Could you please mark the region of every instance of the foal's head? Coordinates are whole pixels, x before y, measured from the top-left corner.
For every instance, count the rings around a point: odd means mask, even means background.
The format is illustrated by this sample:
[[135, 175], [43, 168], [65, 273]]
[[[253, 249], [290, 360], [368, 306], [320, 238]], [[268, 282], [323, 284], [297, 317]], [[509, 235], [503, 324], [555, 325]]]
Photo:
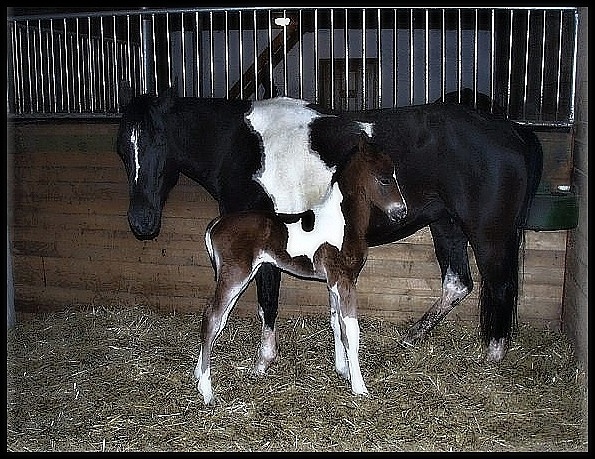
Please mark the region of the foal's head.
[[387, 215], [391, 221], [395, 222], [405, 217], [407, 212], [407, 207], [396, 177], [395, 166], [391, 158], [385, 153], [381, 151], [377, 145], [369, 142], [366, 136], [362, 133], [355, 151], [340, 174], [339, 183], [343, 193], [351, 196], [357, 200], [363, 200], [370, 205], [377, 207]]
[[162, 210], [168, 194], [177, 181], [179, 174], [174, 159], [168, 156], [167, 139], [167, 115], [171, 102], [170, 95], [157, 97], [149, 95], [141, 95], [131, 100], [122, 115], [117, 138], [117, 149], [126, 169], [129, 188], [129, 200], [128, 219], [131, 230], [138, 239], [144, 240], [156, 237], [160, 232]]

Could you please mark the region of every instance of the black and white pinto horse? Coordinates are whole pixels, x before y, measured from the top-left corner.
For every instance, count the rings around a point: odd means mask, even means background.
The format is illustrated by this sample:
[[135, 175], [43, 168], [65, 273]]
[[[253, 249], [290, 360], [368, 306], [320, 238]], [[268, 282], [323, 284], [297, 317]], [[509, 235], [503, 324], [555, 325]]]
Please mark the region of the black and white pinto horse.
[[357, 150], [334, 176], [330, 193], [323, 202], [313, 208], [313, 227], [304, 229], [302, 222], [289, 222], [277, 214], [269, 212], [248, 211], [227, 214], [214, 219], [207, 227], [205, 241], [215, 273], [216, 287], [212, 302], [205, 308], [202, 319], [200, 352], [195, 371], [199, 391], [203, 394], [205, 404], [214, 404], [214, 399], [211, 380], [211, 356], [214, 343], [224, 327], [231, 311], [263, 263], [271, 263], [283, 271], [298, 277], [326, 282], [329, 293], [331, 320], [335, 346], [335, 366], [337, 373], [350, 382], [353, 393], [363, 395], [368, 393], [361, 373], [359, 361], [359, 327], [357, 315], [356, 283], [367, 257], [368, 248], [366, 235], [372, 208], [377, 208], [395, 222], [406, 214], [406, 204], [399, 188], [392, 160], [366, 141], [363, 135]]
[[[327, 195], [336, 167], [345, 163], [362, 130], [368, 134], [371, 141], [391, 157], [397, 168], [397, 177], [407, 203], [407, 216], [397, 224], [379, 212], [372, 212], [367, 238], [370, 247], [400, 240], [429, 225], [442, 278], [442, 295], [400, 341], [405, 345], [413, 345], [442, 320], [473, 288], [467, 249], [471, 244], [481, 277], [480, 302], [480, 327], [488, 361], [500, 361], [506, 354], [515, 324], [518, 295], [519, 255], [528, 210], [541, 177], [542, 153], [538, 139], [532, 131], [515, 123], [480, 113], [459, 104], [437, 103], [393, 109], [330, 113], [304, 101], [286, 98], [277, 98], [252, 102], [142, 95], [133, 99], [123, 113], [118, 136], [118, 151], [127, 169], [130, 197], [128, 216], [131, 229], [139, 240], [158, 236], [162, 209], [169, 193], [181, 172], [201, 184], [219, 203], [221, 214], [244, 210], [259, 210], [305, 215]], [[263, 326], [255, 373], [263, 373], [278, 356], [275, 329], [281, 271], [271, 263], [263, 263], [256, 276], [259, 311]]]

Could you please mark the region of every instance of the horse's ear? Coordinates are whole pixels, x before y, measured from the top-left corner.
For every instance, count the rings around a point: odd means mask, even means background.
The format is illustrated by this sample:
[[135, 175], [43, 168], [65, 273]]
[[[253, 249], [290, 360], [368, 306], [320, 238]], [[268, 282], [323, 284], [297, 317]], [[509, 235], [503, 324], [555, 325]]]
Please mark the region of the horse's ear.
[[164, 91], [159, 98], [159, 107], [162, 111], [166, 111], [170, 109], [174, 104], [174, 100], [176, 97], [176, 92], [177, 92], [175, 87], [169, 87]]
[[368, 141], [369, 140], [367, 135], [365, 132], [361, 132], [359, 136], [358, 143], [358, 151], [361, 152], [365, 151]]
[[124, 80], [122, 80], [119, 85], [119, 112], [123, 112], [133, 98], [134, 94], [129, 82]]

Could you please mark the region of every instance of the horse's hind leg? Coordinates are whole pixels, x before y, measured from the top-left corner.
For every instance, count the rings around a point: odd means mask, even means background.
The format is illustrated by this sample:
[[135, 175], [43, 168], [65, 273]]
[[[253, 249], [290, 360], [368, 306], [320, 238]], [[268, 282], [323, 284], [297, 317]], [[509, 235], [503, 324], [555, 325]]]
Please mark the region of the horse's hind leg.
[[195, 377], [198, 381], [197, 387], [199, 392], [203, 395], [204, 403], [208, 405], [214, 404], [215, 400], [212, 389], [211, 376], [211, 369], [210, 365], [212, 350], [214, 343], [226, 324], [229, 314], [250, 281], [250, 274], [249, 272], [242, 276], [235, 270], [233, 276], [228, 272], [222, 270], [219, 274], [214, 297], [211, 304], [208, 304], [203, 313], [201, 329], [201, 341], [199, 357], [194, 373]]
[[264, 374], [269, 367], [278, 357], [275, 322], [277, 317], [281, 272], [278, 268], [269, 263], [263, 263], [256, 275], [257, 292], [259, 307], [258, 311], [262, 322], [261, 342], [254, 368], [254, 374]]
[[435, 253], [441, 269], [442, 289], [441, 297], [431, 307], [406, 333], [400, 342], [405, 347], [413, 346], [417, 341], [421, 339], [433, 328], [463, 299], [470, 293], [473, 287], [473, 283], [470, 271], [467, 249], [467, 238], [459, 226], [452, 221], [448, 216], [431, 224], [430, 228], [434, 243]]
[[[513, 328], [516, 323], [518, 292], [519, 260], [519, 251], [522, 234], [521, 230], [482, 232], [481, 244], [475, 241], [474, 248], [476, 261], [481, 275], [480, 301], [480, 323], [482, 340], [487, 347], [486, 360], [496, 362], [501, 361], [507, 353]], [[485, 233], [492, 235], [488, 238], [483, 237]]]

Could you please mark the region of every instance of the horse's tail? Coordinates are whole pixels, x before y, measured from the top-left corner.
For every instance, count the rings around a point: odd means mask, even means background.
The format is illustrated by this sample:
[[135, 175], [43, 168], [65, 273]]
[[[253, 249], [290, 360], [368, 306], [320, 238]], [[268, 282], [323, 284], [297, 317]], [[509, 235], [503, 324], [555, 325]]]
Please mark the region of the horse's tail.
[[543, 165], [543, 152], [541, 144], [533, 129], [527, 126], [517, 125], [516, 130], [526, 145], [525, 156], [525, 162], [528, 176], [527, 191], [521, 211], [519, 215], [519, 228], [526, 228], [529, 212], [534, 198], [539, 186], [541, 180]]

